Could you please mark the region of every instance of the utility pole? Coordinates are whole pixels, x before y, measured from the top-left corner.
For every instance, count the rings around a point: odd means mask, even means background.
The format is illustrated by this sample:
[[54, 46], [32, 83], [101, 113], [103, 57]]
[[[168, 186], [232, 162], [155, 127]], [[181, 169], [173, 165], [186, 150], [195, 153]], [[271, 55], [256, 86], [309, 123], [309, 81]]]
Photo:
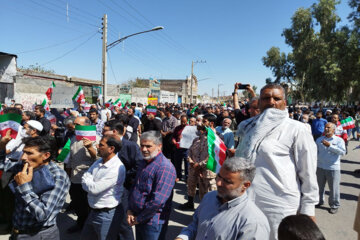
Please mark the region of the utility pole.
[[106, 98], [107, 92], [106, 86], [107, 84], [107, 14], [104, 14], [103, 21], [102, 44], [102, 78], [103, 96], [103, 105], [105, 105]]
[[219, 104], [219, 100], [220, 94], [219, 87], [223, 85], [224, 84], [218, 84], [218, 92], [217, 101]]
[[214, 93], [214, 88], [212, 88], [212, 92], [211, 103], [213, 103]]
[[197, 62], [192, 61], [191, 76], [191, 85], [190, 83], [191, 87], [190, 92], [191, 93], [190, 96], [190, 103], [193, 103], [193, 72], [194, 64], [199, 63], [206, 63], [206, 61], [202, 61], [202, 60], [200, 61], [195, 61]]

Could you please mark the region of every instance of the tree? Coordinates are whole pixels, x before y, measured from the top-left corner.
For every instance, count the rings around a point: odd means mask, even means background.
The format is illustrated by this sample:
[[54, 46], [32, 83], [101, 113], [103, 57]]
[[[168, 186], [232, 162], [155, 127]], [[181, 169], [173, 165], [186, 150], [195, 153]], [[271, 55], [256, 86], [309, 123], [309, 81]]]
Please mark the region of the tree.
[[21, 66], [17, 69], [24, 71], [30, 71], [34, 72], [43, 73], [55, 74], [55, 71], [51, 69], [47, 69], [41, 66], [37, 63], [34, 64], [36, 65], [30, 65], [27, 67]]
[[293, 49], [288, 54], [281, 52], [279, 48], [273, 47], [269, 50], [263, 60], [264, 65], [271, 69], [275, 78], [274, 82], [285, 82], [290, 85], [288, 89], [293, 89], [292, 94], [299, 97], [303, 102], [306, 100], [333, 100], [339, 102], [348, 99], [349, 95], [350, 89], [359, 86], [360, 71], [359, 50], [359, 31], [356, 26], [360, 24], [360, 15], [358, 11], [360, 4], [360, 0], [351, 0], [349, 5], [357, 10], [348, 16], [354, 24], [353, 30], [346, 26], [342, 27], [337, 26], [340, 20], [336, 12], [336, 5], [340, 2], [335, 0], [319, 0], [318, 3], [314, 4], [309, 8], [299, 8], [294, 14], [291, 20], [291, 26], [283, 31], [283, 35], [287, 44]]

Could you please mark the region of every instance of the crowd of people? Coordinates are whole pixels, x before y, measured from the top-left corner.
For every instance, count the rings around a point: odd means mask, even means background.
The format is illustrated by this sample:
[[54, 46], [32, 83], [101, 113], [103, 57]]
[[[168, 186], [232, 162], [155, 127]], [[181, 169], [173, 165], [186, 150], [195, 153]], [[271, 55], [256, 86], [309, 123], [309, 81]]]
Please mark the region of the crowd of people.
[[[237, 93], [241, 84], [235, 83], [232, 103], [222, 104], [176, 104], [162, 103], [149, 107], [139, 103], [127, 103], [122, 107], [96, 103], [86, 110], [82, 107], [61, 109], [51, 108], [49, 112], [41, 105], [36, 105], [33, 110], [24, 110], [20, 103], [2, 106], [3, 114], [17, 114], [23, 116], [16, 137], [11, 137], [11, 131], [6, 132], [0, 139], [0, 217], [7, 225], [6, 232], [11, 234], [11, 239], [60, 239], [56, 218], [61, 211], [76, 213], [76, 224], [65, 230], [70, 234], [81, 231], [81, 239], [134, 239], [134, 225], [136, 240], [165, 239], [172, 208], [174, 189], [179, 181], [185, 182], [187, 187], [187, 202], [179, 206], [180, 211], [194, 211], [192, 222], [180, 232], [176, 239], [325, 239], [316, 224], [315, 208], [324, 204], [324, 189], [327, 181], [329, 188], [329, 214], [336, 214], [340, 206], [340, 157], [346, 154], [349, 139], [359, 141], [360, 105], [351, 107], [295, 106], [287, 106], [284, 89], [280, 85], [272, 84], [264, 85], [258, 97], [249, 84], [245, 89], [253, 98], [240, 100]], [[208, 131], [213, 131], [226, 146], [226, 158], [218, 172], [213, 172], [207, 167], [210, 153], [215, 150], [209, 148]], [[78, 126], [96, 126], [96, 136], [92, 141], [85, 136], [78, 138], [76, 130]], [[66, 158], [60, 161], [57, 157], [61, 151], [65, 151], [68, 141], [70, 145]], [[354, 228], [360, 235], [360, 206]], [[185, 135], [189, 128], [196, 133], [185, 145], [189, 135]], [[195, 211], [197, 187], [201, 203]], [[63, 209], [68, 193], [72, 201]]]

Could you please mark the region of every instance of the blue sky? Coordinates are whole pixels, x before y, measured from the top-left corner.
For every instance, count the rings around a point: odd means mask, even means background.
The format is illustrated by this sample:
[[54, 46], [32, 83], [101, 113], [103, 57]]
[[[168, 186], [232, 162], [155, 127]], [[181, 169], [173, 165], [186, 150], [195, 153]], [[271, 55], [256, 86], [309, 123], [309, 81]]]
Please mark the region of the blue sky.
[[[164, 26], [163, 30], [135, 36], [109, 50], [108, 73], [108, 83], [120, 84], [136, 78], [183, 79], [191, 74], [191, 61], [207, 61], [195, 65], [194, 72], [198, 79], [206, 79], [199, 82], [199, 93], [217, 94], [218, 84], [223, 84], [220, 88], [221, 95], [231, 93], [235, 82], [249, 83], [261, 87], [265, 84], [265, 79], [272, 76], [271, 71], [263, 66], [261, 59], [272, 46], [279, 46], [283, 52], [289, 50], [281, 36], [283, 29], [291, 25], [291, 17], [298, 7], [309, 7], [316, 1], [304, 0], [231, 0], [227, 1], [203, 0], [158, 0], [154, 1], [144, 0], [56, 0], [19, 0], [15, 1], [2, 1], [0, 11], [0, 28], [2, 32], [0, 40], [0, 51], [18, 54], [18, 66], [27, 66], [37, 63], [48, 69], [52, 69], [58, 74], [98, 80], [101, 80], [101, 58], [102, 44], [101, 35], [98, 31], [104, 14], [108, 15], [109, 28], [108, 43], [115, 41], [119, 37], [150, 29], [156, 26]], [[346, 25], [346, 18], [351, 10], [345, 0], [338, 7], [338, 14]]]

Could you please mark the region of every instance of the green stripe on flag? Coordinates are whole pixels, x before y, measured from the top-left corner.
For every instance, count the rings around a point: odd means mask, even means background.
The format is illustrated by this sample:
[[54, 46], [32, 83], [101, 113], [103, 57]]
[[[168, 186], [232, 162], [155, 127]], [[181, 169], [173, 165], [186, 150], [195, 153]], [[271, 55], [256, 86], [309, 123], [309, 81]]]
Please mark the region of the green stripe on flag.
[[44, 99], [41, 105], [42, 105], [44, 108], [47, 102], [46, 99]]
[[342, 124], [352, 122], [352, 119], [349, 117], [345, 119], [340, 121], [341, 123]]
[[119, 98], [113, 103], [116, 104], [120, 101], [120, 98]]
[[82, 88], [80, 85], [77, 91], [73, 97], [72, 98], [74, 101], [76, 98], [79, 94], [82, 89]]
[[193, 114], [196, 110], [198, 107], [199, 106], [195, 106], [191, 111], [190, 113]]
[[70, 152], [70, 149], [71, 141], [69, 138], [68, 140], [60, 153], [56, 159], [58, 161], [63, 162], [67, 157]]
[[215, 141], [216, 137], [214, 131], [212, 131], [212, 129], [208, 127], [207, 129], [208, 135], [207, 133], [208, 148], [208, 152], [209, 156], [208, 161], [206, 166], [207, 168], [208, 169], [214, 172], [216, 172], [217, 163], [215, 157], [215, 150], [214, 152], [215, 145]]
[[21, 115], [13, 113], [7, 113], [9, 114], [0, 115], [0, 123], [8, 121], [14, 121], [20, 123], [21, 123], [22, 117]]
[[85, 126], [77, 125], [75, 126], [75, 130], [82, 131], [96, 131], [96, 125]]

